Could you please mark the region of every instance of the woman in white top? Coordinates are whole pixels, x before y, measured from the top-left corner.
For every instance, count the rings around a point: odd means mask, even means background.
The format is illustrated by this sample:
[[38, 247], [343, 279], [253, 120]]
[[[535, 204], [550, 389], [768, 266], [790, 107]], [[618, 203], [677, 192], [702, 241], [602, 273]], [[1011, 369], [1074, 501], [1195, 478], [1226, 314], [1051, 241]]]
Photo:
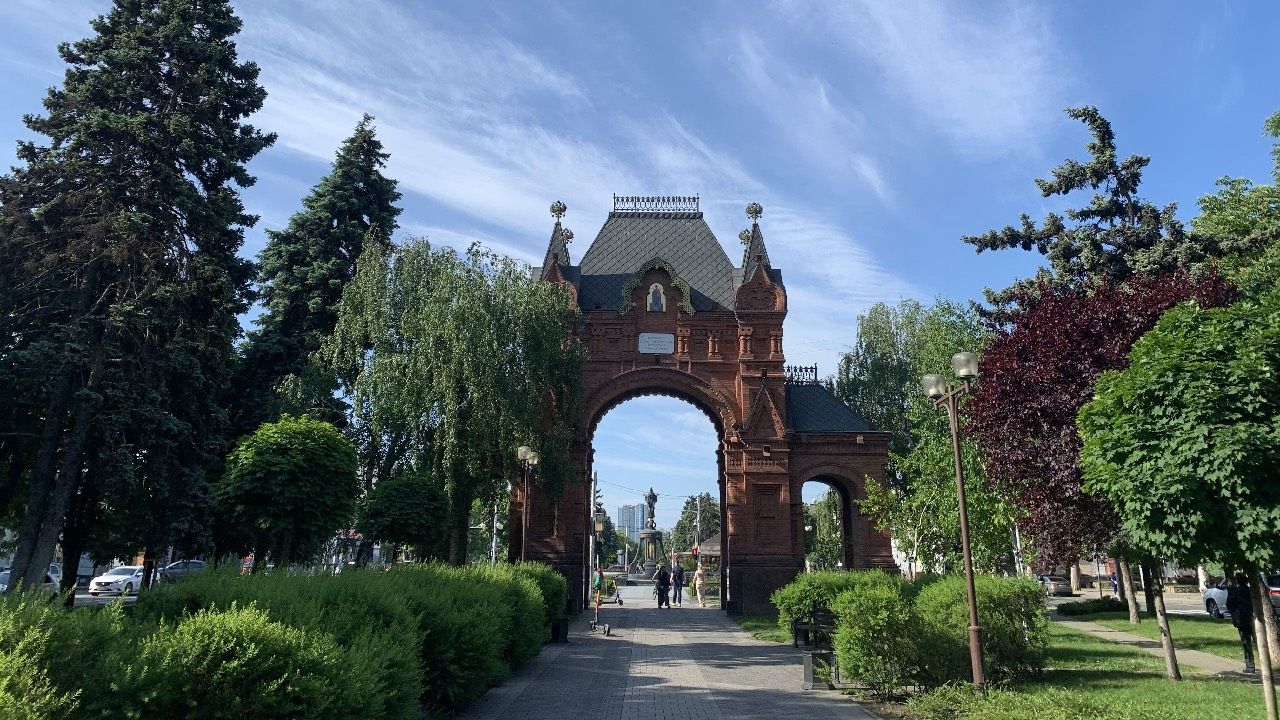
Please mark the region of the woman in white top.
[[703, 568], [699, 563], [693, 576], [693, 583], [694, 587], [700, 607], [706, 607], [703, 594], [705, 581], [705, 576]]

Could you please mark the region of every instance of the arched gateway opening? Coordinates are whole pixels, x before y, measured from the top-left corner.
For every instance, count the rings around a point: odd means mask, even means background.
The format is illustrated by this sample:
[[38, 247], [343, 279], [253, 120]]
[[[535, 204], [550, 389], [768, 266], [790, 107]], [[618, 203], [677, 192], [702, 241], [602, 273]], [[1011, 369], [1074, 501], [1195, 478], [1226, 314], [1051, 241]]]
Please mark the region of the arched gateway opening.
[[[744, 247], [741, 265], [734, 265], [703, 219], [696, 198], [614, 197], [614, 209], [578, 265], [571, 264], [567, 245], [573, 234], [562, 226], [563, 203], [552, 204], [555, 222], [540, 279], [569, 285], [585, 320], [578, 333], [589, 351], [583, 372], [585, 401], [573, 455], [582, 472], [554, 498], [534, 490], [513, 502], [513, 520], [520, 518], [528, 502], [525, 557], [552, 563], [569, 581], [569, 604], [577, 609], [585, 606], [594, 428], [609, 409], [631, 398], [654, 394], [674, 396], [692, 403], [710, 417], [718, 435], [717, 481], [722, 490], [722, 604], [730, 612], [766, 612], [769, 595], [805, 567], [803, 483], [816, 478], [840, 489], [848, 568], [894, 567], [888, 537], [860, 519], [851, 500], [861, 495], [865, 477], [882, 477], [888, 435], [871, 429], [818, 382], [817, 369], [786, 367], [783, 352], [783, 323], [788, 308], [781, 272], [772, 267], [758, 220], [763, 210], [753, 202], [746, 210], [753, 224], [739, 235]], [[516, 558], [521, 552], [518, 541], [511, 549]]]

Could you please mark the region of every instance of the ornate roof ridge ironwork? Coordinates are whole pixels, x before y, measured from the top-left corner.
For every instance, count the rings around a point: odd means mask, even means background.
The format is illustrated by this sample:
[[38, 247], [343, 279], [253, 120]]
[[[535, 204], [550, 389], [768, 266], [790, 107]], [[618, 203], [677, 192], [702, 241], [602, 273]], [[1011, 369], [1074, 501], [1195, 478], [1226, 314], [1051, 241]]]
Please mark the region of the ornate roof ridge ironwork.
[[811, 366], [786, 365], [784, 369], [787, 384], [814, 385], [821, 385], [818, 374], [818, 366], [815, 364]]
[[700, 212], [699, 204], [700, 200], [698, 195], [690, 196], [624, 196], [613, 194], [613, 212], [618, 213], [641, 212]]

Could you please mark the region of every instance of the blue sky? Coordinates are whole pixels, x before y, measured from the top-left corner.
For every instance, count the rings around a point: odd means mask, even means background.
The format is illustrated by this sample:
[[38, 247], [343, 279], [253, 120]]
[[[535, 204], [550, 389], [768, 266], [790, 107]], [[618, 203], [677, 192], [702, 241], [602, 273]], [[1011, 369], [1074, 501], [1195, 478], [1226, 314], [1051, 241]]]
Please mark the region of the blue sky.
[[[259, 183], [243, 195], [262, 220], [247, 236], [246, 255], [261, 250], [264, 229], [282, 227], [364, 112], [373, 113], [404, 195], [401, 232], [463, 247], [474, 239], [526, 261], [540, 261], [550, 229], [549, 202], [562, 199], [578, 239], [570, 252], [579, 259], [608, 213], [611, 194], [700, 194], [708, 222], [734, 258], [746, 203], [760, 201], [771, 259], [786, 273], [790, 307], [785, 348], [789, 361], [832, 370], [838, 353], [853, 342], [856, 315], [874, 301], [946, 296], [963, 300], [1032, 272], [1039, 258], [1014, 251], [978, 256], [958, 238], [1065, 206], [1039, 197], [1033, 182], [1066, 157], [1082, 157], [1086, 133], [1061, 113], [1067, 105], [1096, 104], [1115, 126], [1121, 152], [1151, 155], [1142, 193], [1156, 203], [1177, 202], [1185, 219], [1222, 174], [1267, 180], [1270, 162], [1260, 123], [1280, 106], [1279, 4], [1274, 2], [988, 3], [895, 2], [657, 3], [431, 3], [341, 0], [237, 2], [246, 26], [239, 40], [241, 56], [259, 62], [269, 99], [255, 122], [281, 138], [252, 164]], [[612, 410], [599, 427], [596, 459], [602, 477], [619, 485], [679, 495], [714, 489], [714, 433], [699, 411], [678, 401], [647, 397]], [[45, 89], [62, 78], [55, 43], [85, 37], [89, 19], [109, 5], [101, 0], [5, 0], [0, 3], [0, 165], [11, 165], [23, 113], [38, 111]], [[604, 484], [609, 507], [634, 500], [632, 493]], [[660, 525], [673, 523], [677, 503], [660, 502]], [[681, 432], [656, 435], [643, 429], [669, 423]]]

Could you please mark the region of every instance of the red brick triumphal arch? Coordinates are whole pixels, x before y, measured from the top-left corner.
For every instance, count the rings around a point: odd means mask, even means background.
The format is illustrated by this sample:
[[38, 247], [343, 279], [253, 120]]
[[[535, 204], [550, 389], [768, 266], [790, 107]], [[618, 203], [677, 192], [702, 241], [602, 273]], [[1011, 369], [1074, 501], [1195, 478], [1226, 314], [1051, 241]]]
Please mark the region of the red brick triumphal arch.
[[[734, 265], [704, 220], [696, 197], [614, 197], [613, 210], [577, 266], [571, 263], [568, 245], [574, 235], [561, 223], [566, 207], [558, 202], [551, 206], [556, 220], [539, 278], [569, 285], [585, 320], [579, 332], [589, 352], [583, 371], [585, 402], [574, 452], [582, 474], [555, 496], [530, 491], [526, 557], [550, 563], [568, 578], [571, 605], [582, 608], [585, 597], [592, 439], [598, 421], [614, 406], [640, 395], [667, 395], [686, 400], [705, 412], [718, 431], [718, 479], [722, 502], [722, 606], [730, 611], [757, 612], [769, 609], [769, 595], [804, 568], [804, 538], [801, 488], [806, 481], [819, 480], [838, 490], [843, 506], [844, 566], [848, 568], [894, 567], [889, 537], [859, 515], [853, 500], [864, 496], [865, 478], [882, 478], [888, 435], [874, 430], [817, 382], [817, 369], [785, 366], [783, 343], [787, 296], [780, 271], [772, 266], [759, 222], [763, 210], [754, 202], [746, 208], [752, 226], [739, 235], [744, 247], [741, 264]], [[516, 494], [512, 519], [521, 517], [525, 500]], [[519, 556], [518, 536], [512, 554]]]

